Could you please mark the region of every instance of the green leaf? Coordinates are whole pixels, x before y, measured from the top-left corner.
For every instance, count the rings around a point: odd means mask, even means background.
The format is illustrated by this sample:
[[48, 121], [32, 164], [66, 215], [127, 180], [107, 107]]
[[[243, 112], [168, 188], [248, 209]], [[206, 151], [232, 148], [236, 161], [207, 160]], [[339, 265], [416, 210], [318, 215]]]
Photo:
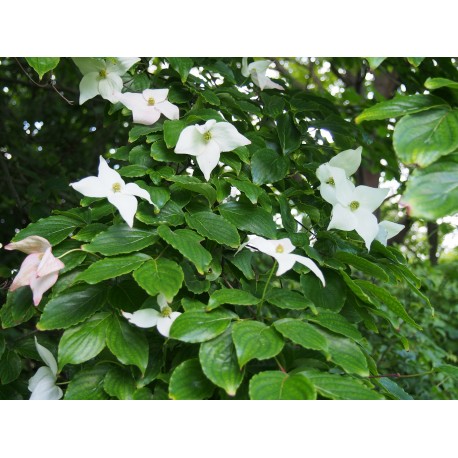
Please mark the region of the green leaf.
[[304, 375], [300, 374], [291, 375], [278, 371], [265, 371], [256, 375], [250, 380], [249, 389], [250, 399], [255, 400], [311, 400], [316, 399], [316, 391], [313, 385]]
[[458, 379], [458, 367], [448, 364], [444, 364], [442, 365], [437, 367], [436, 369], [440, 372], [448, 375], [454, 378], [454, 379]]
[[365, 273], [370, 276], [377, 278], [383, 281], [388, 282], [389, 278], [383, 269], [374, 263], [364, 258], [348, 252], [337, 252], [335, 256], [337, 259], [346, 263]]
[[244, 181], [232, 179], [227, 179], [228, 182], [242, 193], [250, 200], [252, 204], [256, 204], [261, 195], [263, 195], [264, 192], [259, 186], [255, 185], [250, 181], [244, 180]]
[[46, 305], [37, 326], [38, 330], [46, 330], [68, 328], [81, 322], [93, 315], [104, 306], [107, 298], [107, 289], [102, 285], [97, 285], [89, 286], [85, 284], [82, 284], [71, 287], [58, 296], [51, 299]]
[[158, 227], [157, 234], [170, 245], [177, 250], [186, 258], [194, 264], [201, 275], [207, 272], [212, 259], [210, 252], [203, 248], [200, 243], [203, 239], [196, 233], [188, 229], [180, 229], [173, 231], [167, 226], [163, 225]]
[[181, 120], [165, 120], [164, 123], [164, 140], [167, 148], [173, 148], [176, 146], [179, 137], [182, 131], [186, 126], [186, 122]]
[[200, 346], [199, 357], [202, 369], [207, 378], [211, 380], [216, 385], [224, 389], [229, 396], [234, 396], [243, 379], [243, 371], [240, 370], [237, 360], [235, 348], [233, 343], [230, 329], [227, 329], [224, 333], [217, 337], [204, 343]]
[[143, 375], [145, 373], [148, 362], [149, 349], [148, 342], [143, 331], [129, 324], [123, 319], [116, 316], [112, 316], [108, 323], [106, 338], [107, 345], [110, 350], [122, 364], [129, 365], [136, 365], [141, 371]]
[[253, 183], [258, 185], [274, 183], [284, 178], [287, 174], [289, 170], [289, 165], [290, 161], [287, 157], [281, 156], [271, 149], [264, 148], [256, 151], [251, 160], [251, 171], [253, 179]]
[[103, 231], [107, 229], [107, 225], [100, 223], [95, 223], [85, 226], [75, 235], [71, 237], [76, 240], [86, 242], [90, 242], [98, 234]]
[[152, 257], [142, 253], [136, 253], [131, 255], [125, 256], [114, 257], [103, 259], [92, 264], [89, 268], [82, 272], [75, 278], [74, 282], [83, 281], [90, 284], [95, 284], [108, 279], [115, 278], [128, 273], [137, 269], [145, 262]]
[[195, 271], [191, 264], [184, 261], [181, 265], [184, 275], [184, 281], [186, 286], [188, 290], [196, 294], [200, 294], [209, 290], [211, 285], [209, 280], [205, 279], [200, 281], [197, 275], [199, 275]]
[[6, 344], [4, 336], [1, 333], [0, 336], [0, 358], [1, 358], [6, 348]]
[[261, 98], [263, 102], [263, 112], [268, 116], [274, 119], [278, 117], [278, 116], [282, 114], [285, 108], [285, 100], [280, 96], [274, 95], [270, 96], [264, 92], [261, 93]]
[[60, 57], [25, 57], [28, 63], [36, 72], [39, 76], [40, 81], [43, 78], [44, 74], [56, 68], [60, 61]]
[[151, 145], [150, 152], [151, 157], [155, 160], [159, 162], [182, 162], [185, 160], [185, 156], [178, 155], [173, 152], [168, 148], [163, 140], [160, 140], [155, 142]]
[[109, 315], [108, 313], [103, 313], [98, 316], [95, 316], [90, 320], [78, 326], [65, 331], [59, 343], [58, 358], [60, 371], [66, 364], [79, 364], [87, 361], [98, 355], [105, 347], [105, 338]]
[[296, 233], [297, 227], [297, 222], [291, 213], [291, 209], [289, 205], [288, 200], [285, 196], [281, 194], [277, 197], [280, 207], [280, 212], [283, 226], [287, 232]]
[[13, 242], [19, 241], [29, 236], [35, 235], [43, 237], [47, 239], [51, 245], [56, 245], [62, 241], [78, 227], [82, 225], [82, 221], [72, 218], [64, 216], [49, 216], [51, 217], [41, 219], [34, 223], [29, 224], [26, 228], [22, 230], [13, 238]]
[[106, 393], [115, 398], [122, 400], [130, 400], [134, 399], [134, 394], [137, 390], [136, 384], [129, 371], [123, 368], [117, 367], [112, 367], [107, 373], [104, 379], [103, 386]]
[[179, 340], [192, 343], [203, 342], [213, 339], [224, 332], [231, 322], [237, 315], [224, 309], [219, 309], [211, 312], [195, 311], [184, 312], [174, 321], [170, 330], [170, 337]]
[[207, 310], [213, 309], [225, 304], [238, 305], [254, 305], [259, 303], [260, 299], [254, 296], [250, 293], [244, 290], [223, 288], [216, 291], [211, 294]]
[[445, 78], [428, 78], [425, 82], [424, 84], [427, 89], [431, 90], [435, 90], [444, 87], [449, 87], [453, 89], [458, 89], [458, 82]]
[[184, 223], [184, 214], [180, 206], [175, 201], [169, 200], [157, 214], [153, 213], [150, 205], [141, 203], [135, 217], [140, 221], [145, 224], [158, 226], [162, 224], [166, 224], [172, 226], [178, 226]]
[[323, 351], [327, 353], [328, 347], [327, 341], [323, 334], [317, 330], [314, 326], [298, 319], [286, 318], [274, 322], [274, 327], [285, 337], [289, 339], [294, 343], [308, 349]]
[[22, 364], [21, 359], [15, 351], [9, 350], [7, 349], [3, 354], [0, 360], [0, 381], [2, 385], [5, 385], [12, 382], [18, 378], [21, 372], [22, 368]]
[[375, 400], [384, 399], [381, 395], [358, 380], [348, 376], [343, 376], [335, 374], [326, 373], [310, 370], [302, 372], [313, 384], [322, 396], [333, 399], [352, 400]]
[[169, 386], [169, 398], [176, 400], [197, 400], [208, 399], [212, 394], [215, 388], [209, 380], [205, 376], [203, 372], [198, 359], [192, 359], [184, 362], [175, 368], [171, 376]]
[[329, 270], [323, 272], [326, 282], [326, 287], [324, 287], [319, 279], [314, 275], [301, 275], [301, 287], [305, 297], [311, 300], [315, 305], [317, 307], [325, 308], [337, 312], [341, 311], [346, 299], [346, 289], [344, 283], [336, 272]]
[[365, 58], [368, 62], [371, 70], [375, 70], [378, 66], [380, 66], [382, 62], [387, 58], [384, 57], [367, 57]]
[[119, 174], [124, 177], [142, 177], [148, 174], [148, 173], [150, 169], [143, 165], [139, 165], [135, 164], [133, 165], [129, 165], [122, 167], [118, 170]]
[[162, 124], [158, 123], [155, 123], [157, 124], [151, 126], [139, 125], [135, 125], [129, 132], [129, 136], [128, 140], [130, 144], [131, 143], [137, 140], [142, 136], [145, 136], [149, 134], [154, 132], [161, 131], [162, 129]]
[[252, 280], [256, 277], [252, 268], [251, 262], [253, 255], [252, 251], [247, 250], [243, 250], [228, 260], [239, 269], [248, 280]]
[[387, 391], [392, 395], [393, 395], [395, 399], [402, 400], [413, 400], [412, 396], [405, 392], [406, 391], [402, 388], [392, 380], [388, 378], [384, 377], [383, 377], [378, 380], [379, 385], [380, 384]]
[[183, 189], [185, 189], [198, 194], [202, 194], [208, 201], [212, 206], [216, 199], [216, 192], [214, 188], [210, 184], [206, 183], [202, 183], [198, 178], [187, 176], [173, 176], [168, 179], [173, 182], [178, 186]]
[[179, 265], [172, 261], [162, 258], [155, 260], [153, 259], [145, 263], [138, 269], [133, 274], [135, 280], [149, 295], [154, 296], [160, 293], [164, 294], [171, 301], [180, 289], [184, 278], [183, 272]]
[[322, 326], [332, 331], [337, 333], [348, 337], [354, 340], [359, 341], [363, 339], [363, 337], [356, 327], [346, 319], [343, 315], [324, 309], [319, 309], [318, 315], [307, 316], [307, 320], [317, 323]]
[[4, 329], [18, 326], [19, 325], [30, 320], [36, 314], [36, 309], [33, 304], [32, 297], [32, 292], [29, 286], [19, 288], [12, 292], [8, 291], [6, 302], [0, 310], [0, 318]]
[[313, 308], [314, 304], [307, 298], [301, 294], [287, 289], [277, 288], [271, 288], [267, 295], [266, 300], [270, 303], [278, 307], [283, 309], [300, 310], [307, 308]]
[[454, 162], [439, 161], [423, 170], [415, 170], [413, 174], [409, 177], [405, 194], [403, 196], [402, 201], [407, 204], [410, 209], [410, 213], [413, 217], [422, 218], [433, 221], [445, 216], [458, 212], [458, 164]]
[[191, 228], [196, 230], [201, 235], [209, 239], [231, 247], [236, 248], [240, 245], [240, 238], [237, 230], [235, 226], [220, 216], [211, 212], [204, 211], [191, 214], [186, 214], [186, 221]]
[[423, 57], [407, 57], [408, 62], [413, 66], [415, 67], [419, 67], [422, 62], [425, 58]]
[[239, 229], [247, 232], [265, 237], [269, 239], [275, 239], [277, 231], [275, 223], [271, 215], [266, 211], [261, 208], [244, 203], [238, 202], [227, 202], [219, 206], [218, 209], [222, 216], [231, 223], [235, 225]]
[[188, 75], [194, 64], [192, 59], [185, 57], [181, 58], [169, 57], [167, 59], [173, 69], [180, 75], [182, 83], [186, 82]]
[[107, 372], [109, 366], [104, 364], [105, 365], [97, 365], [91, 368], [84, 369], [75, 375], [70, 382], [65, 393], [64, 400], [106, 400], [108, 397], [103, 388], [104, 382], [104, 378]]
[[428, 95], [414, 94], [416, 95], [397, 96], [392, 99], [378, 103], [369, 108], [365, 109], [355, 120], [356, 123], [360, 123], [364, 121], [381, 120], [391, 118], [395, 118], [424, 111], [439, 107], [448, 107], [447, 103], [442, 99], [432, 95]]
[[426, 167], [436, 161], [442, 156], [452, 153], [458, 148], [458, 110], [444, 107], [433, 109], [423, 112], [405, 116], [396, 124], [393, 136], [393, 146], [400, 160], [406, 164], [416, 164], [422, 167]]
[[267, 326], [263, 323], [255, 321], [241, 321], [234, 324], [232, 330], [232, 335], [236, 350], [239, 366], [242, 367], [247, 363], [253, 359], [263, 360], [272, 358], [281, 352], [284, 345], [284, 341], [280, 334], [272, 327]]
[[291, 117], [288, 113], [284, 113], [277, 118], [277, 132], [283, 154], [287, 154], [297, 149], [301, 146], [301, 135], [294, 123]]

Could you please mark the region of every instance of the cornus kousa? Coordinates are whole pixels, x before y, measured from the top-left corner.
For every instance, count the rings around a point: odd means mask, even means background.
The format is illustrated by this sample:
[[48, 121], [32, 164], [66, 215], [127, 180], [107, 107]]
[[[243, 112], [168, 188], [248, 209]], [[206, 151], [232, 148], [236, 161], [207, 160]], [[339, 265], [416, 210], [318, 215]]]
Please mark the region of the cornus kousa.
[[266, 76], [267, 69], [268, 69], [272, 62], [268, 60], [262, 60], [253, 62], [248, 65], [246, 56], [242, 60], [242, 69], [241, 71], [242, 75], [246, 77], [251, 76], [253, 83], [257, 85], [261, 90], [268, 89], [272, 89], [285, 90], [282, 86], [274, 82]]
[[354, 174], [361, 164], [361, 160], [362, 146], [354, 150], [347, 150], [338, 154], [328, 162], [319, 166], [316, 172], [317, 177], [320, 181], [320, 191], [322, 198], [333, 205], [337, 203], [336, 190], [336, 180], [343, 185], [346, 184], [344, 178], [350, 179], [348, 178]]
[[79, 101], [80, 105], [98, 95], [99, 95], [113, 103], [117, 102], [116, 94], [121, 92], [123, 85], [122, 77], [134, 64], [140, 60], [139, 58], [109, 58], [105, 60], [94, 58], [72, 58], [83, 75], [80, 85], [80, 97]]
[[169, 119], [174, 120], [179, 119], [179, 111], [178, 107], [167, 100], [168, 89], [147, 89], [140, 93], [117, 93], [115, 98], [132, 111], [133, 117], [133, 122], [146, 125], [152, 125], [160, 118], [161, 114]]
[[178, 312], [174, 312], [169, 305], [164, 295], [159, 294], [157, 298], [157, 302], [160, 308], [160, 312], [154, 309], [142, 309], [132, 313], [122, 312], [123, 316], [128, 319], [129, 322], [141, 328], [150, 328], [156, 326], [160, 334], [168, 339], [171, 326], [175, 319], [182, 313]]
[[146, 200], [152, 205], [152, 202], [149, 193], [134, 183], [125, 183], [118, 172], [110, 168], [104, 158], [100, 156], [99, 168], [97, 177], [91, 176], [70, 184], [75, 190], [88, 197], [101, 198], [107, 198], [110, 203], [116, 207], [127, 224], [132, 227], [135, 213], [136, 213], [138, 204], [135, 195]]
[[65, 267], [64, 263], [52, 255], [52, 247], [48, 240], [39, 236], [30, 236], [18, 242], [10, 243], [4, 247], [8, 250], [18, 250], [28, 254], [22, 263], [19, 271], [9, 289], [11, 292], [22, 286], [30, 286], [33, 293], [33, 300], [35, 307], [39, 304], [42, 298], [43, 294], [55, 284], [58, 278], [58, 272]]
[[29, 381], [28, 388], [31, 393], [30, 400], [58, 400], [64, 395], [60, 387], [56, 386], [57, 374], [58, 367], [55, 359], [51, 352], [43, 346], [39, 344], [35, 336], [35, 345], [38, 352], [43, 361], [45, 362], [46, 366], [40, 367], [35, 374]]
[[249, 240], [240, 247], [242, 248], [246, 247], [252, 251], [257, 250], [273, 257], [278, 263], [278, 269], [275, 275], [279, 276], [291, 269], [294, 265], [297, 262], [307, 267], [320, 279], [325, 287], [325, 280], [321, 271], [315, 263], [310, 259], [306, 257], [292, 253], [296, 248], [292, 243], [289, 238], [285, 238], [277, 240], [269, 240], [259, 236], [249, 235]]
[[378, 232], [376, 238], [381, 243], [386, 246], [387, 244], [387, 240], [395, 236], [403, 230], [405, 226], [403, 225], [384, 220], [378, 224]]
[[211, 172], [217, 165], [219, 161], [221, 152], [230, 152], [238, 147], [247, 145], [251, 143], [249, 139], [240, 134], [234, 126], [227, 122], [218, 122], [215, 120], [209, 120], [203, 125], [194, 125], [186, 127], [181, 133], [175, 149], [175, 153], [196, 156], [197, 163], [207, 181], [209, 180]]

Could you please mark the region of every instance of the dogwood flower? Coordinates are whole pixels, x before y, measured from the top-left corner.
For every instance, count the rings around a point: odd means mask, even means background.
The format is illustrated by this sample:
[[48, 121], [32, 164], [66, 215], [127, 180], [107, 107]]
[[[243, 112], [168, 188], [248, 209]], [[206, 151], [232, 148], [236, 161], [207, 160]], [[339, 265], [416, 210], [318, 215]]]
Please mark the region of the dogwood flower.
[[234, 126], [227, 122], [218, 122], [215, 120], [209, 120], [203, 125], [194, 125], [186, 127], [181, 133], [175, 149], [175, 154], [186, 154], [196, 156], [196, 160], [207, 181], [209, 180], [211, 172], [218, 164], [221, 152], [226, 152], [231, 151], [238, 147], [250, 144], [249, 140], [238, 132]]
[[122, 77], [134, 64], [140, 60], [139, 58], [109, 58], [105, 60], [94, 58], [72, 58], [82, 73], [83, 77], [80, 83], [80, 97], [79, 102], [81, 106], [86, 101], [100, 94], [103, 98], [108, 100], [113, 103], [118, 102], [115, 93], [121, 92], [123, 85]]
[[338, 180], [342, 185], [346, 184], [342, 177], [345, 175], [347, 179], [356, 172], [361, 163], [362, 146], [354, 150], [347, 150], [340, 153], [335, 156], [328, 162], [319, 166], [316, 172], [317, 177], [320, 181], [320, 193], [324, 200], [325, 200], [333, 205], [337, 203], [335, 181]]
[[181, 313], [172, 311], [171, 307], [168, 304], [166, 298], [163, 294], [158, 294], [157, 302], [160, 307], [160, 312], [154, 309], [142, 309], [132, 313], [122, 312], [123, 316], [128, 319], [129, 322], [141, 328], [150, 328], [156, 326], [160, 334], [167, 338], [169, 337], [169, 333], [171, 326], [174, 321]]
[[149, 193], [134, 183], [130, 183], [126, 184], [118, 172], [110, 168], [104, 158], [100, 156], [99, 168], [97, 177], [91, 176], [70, 184], [75, 190], [88, 197], [93, 197], [97, 198], [106, 197], [110, 203], [118, 209], [122, 217], [131, 228], [133, 225], [133, 220], [138, 207], [137, 199], [133, 196], [137, 196], [146, 199], [151, 205], [152, 203]]
[[247, 56], [242, 59], [242, 67], [241, 71], [242, 75], [246, 77], [251, 76], [252, 81], [262, 90], [267, 89], [272, 89], [285, 90], [282, 86], [274, 82], [269, 78], [266, 75], [267, 70], [272, 62], [268, 60], [263, 60], [251, 62], [248, 66], [247, 61]]
[[362, 237], [369, 251], [372, 242], [376, 237], [379, 231], [377, 219], [373, 213], [381, 204], [389, 192], [389, 189], [383, 188], [374, 188], [366, 186], [360, 186], [356, 187], [346, 178], [338, 177], [335, 182], [337, 203], [333, 207], [331, 220], [327, 229], [339, 229], [347, 231], [354, 230]]
[[57, 363], [51, 352], [43, 346], [39, 344], [35, 336], [35, 345], [40, 356], [46, 365], [38, 369], [34, 376], [29, 379], [28, 389], [32, 392], [30, 400], [58, 400], [64, 395], [60, 387], [56, 386], [57, 374]]
[[385, 246], [387, 245], [387, 240], [395, 236], [404, 229], [404, 225], [399, 224], [384, 220], [378, 224], [378, 231], [377, 235], [375, 239], [377, 240]]
[[314, 261], [306, 257], [292, 253], [296, 248], [292, 243], [289, 238], [285, 238], [277, 240], [269, 240], [259, 236], [253, 235], [248, 235], [249, 240], [240, 247], [240, 249], [246, 247], [252, 251], [257, 250], [273, 257], [278, 263], [278, 268], [275, 276], [279, 276], [291, 269], [297, 261], [308, 268], [320, 279], [325, 287], [325, 280], [323, 274]]
[[146, 125], [152, 125], [158, 120], [161, 114], [162, 114], [168, 118], [174, 120], [179, 118], [179, 111], [178, 107], [167, 100], [168, 89], [147, 89], [140, 93], [117, 93], [115, 98], [133, 112], [133, 122]]
[[39, 304], [42, 298], [43, 294], [55, 284], [58, 278], [58, 272], [65, 267], [63, 262], [53, 256], [51, 244], [45, 238], [38, 236], [30, 236], [18, 242], [12, 242], [4, 247], [8, 250], [18, 250], [28, 254], [22, 263], [19, 271], [9, 289], [11, 292], [22, 286], [30, 286], [33, 293], [33, 300], [35, 307]]

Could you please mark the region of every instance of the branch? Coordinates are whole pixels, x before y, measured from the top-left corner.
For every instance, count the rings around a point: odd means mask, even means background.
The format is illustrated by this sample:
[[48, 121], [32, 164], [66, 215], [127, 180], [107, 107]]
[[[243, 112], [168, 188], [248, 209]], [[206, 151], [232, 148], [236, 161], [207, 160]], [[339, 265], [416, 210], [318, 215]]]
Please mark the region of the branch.
[[307, 86], [306, 84], [296, 80], [292, 75], [278, 60], [279, 59], [271, 58], [271, 60], [275, 63], [276, 67], [280, 74], [287, 78], [288, 80], [294, 88], [301, 90], [307, 90]]

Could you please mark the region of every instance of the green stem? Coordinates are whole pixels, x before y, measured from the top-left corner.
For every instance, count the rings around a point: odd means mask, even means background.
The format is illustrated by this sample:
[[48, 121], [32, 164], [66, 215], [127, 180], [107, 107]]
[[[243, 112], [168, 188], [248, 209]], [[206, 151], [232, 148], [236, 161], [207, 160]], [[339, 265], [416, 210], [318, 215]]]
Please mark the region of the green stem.
[[274, 271], [277, 266], [277, 261], [275, 261], [270, 272], [268, 279], [264, 288], [261, 300], [257, 306], [257, 317], [260, 318], [261, 316], [262, 305], [263, 305], [268, 288], [269, 285]]
[[60, 259], [68, 254], [72, 252], [79, 251], [84, 251], [80, 248], [74, 248], [76, 249], [72, 249], [68, 251], [57, 257], [57, 259]]

